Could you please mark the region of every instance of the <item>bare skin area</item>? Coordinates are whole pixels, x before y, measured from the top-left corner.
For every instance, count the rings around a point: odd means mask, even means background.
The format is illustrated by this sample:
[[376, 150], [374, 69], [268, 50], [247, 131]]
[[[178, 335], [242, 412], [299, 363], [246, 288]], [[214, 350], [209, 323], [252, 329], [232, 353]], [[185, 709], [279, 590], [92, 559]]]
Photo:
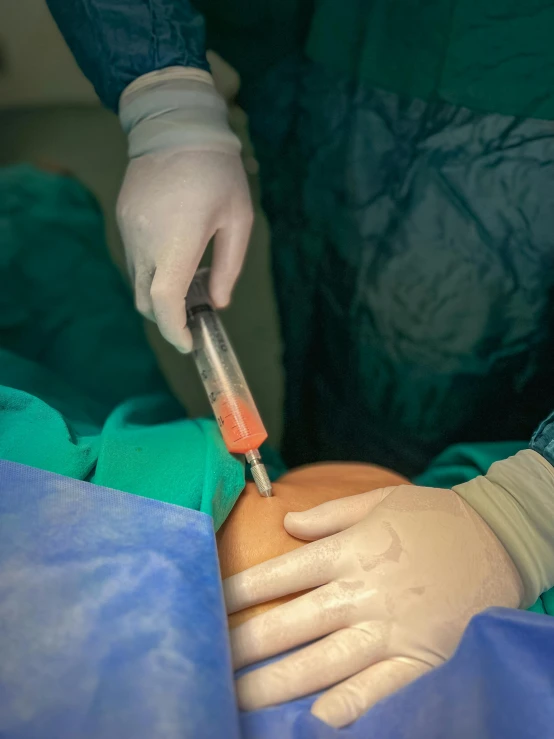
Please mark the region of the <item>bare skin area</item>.
[[[284, 516], [290, 511], [303, 511], [328, 501], [337, 499], [383, 487], [409, 483], [405, 478], [389, 470], [368, 464], [354, 463], [322, 463], [297, 469], [286, 474], [274, 486], [274, 498], [266, 499], [260, 497], [253, 483], [248, 483], [227, 520], [217, 535], [218, 550], [221, 574], [225, 578], [272, 558], [302, 546], [306, 543], [289, 535], [283, 527]], [[294, 598], [298, 593], [246, 609], [229, 617], [229, 626], [232, 628], [269, 609]]]

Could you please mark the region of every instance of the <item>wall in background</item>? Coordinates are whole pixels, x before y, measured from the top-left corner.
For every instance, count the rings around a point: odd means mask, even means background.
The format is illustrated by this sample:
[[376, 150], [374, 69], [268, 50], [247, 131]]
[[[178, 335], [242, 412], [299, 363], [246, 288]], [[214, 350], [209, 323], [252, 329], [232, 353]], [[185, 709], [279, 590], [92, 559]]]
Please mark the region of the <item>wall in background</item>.
[[100, 104], [91, 85], [81, 73], [50, 14], [44, 0], [0, 0], [0, 107], [64, 104], [72, 103], [85, 104]]

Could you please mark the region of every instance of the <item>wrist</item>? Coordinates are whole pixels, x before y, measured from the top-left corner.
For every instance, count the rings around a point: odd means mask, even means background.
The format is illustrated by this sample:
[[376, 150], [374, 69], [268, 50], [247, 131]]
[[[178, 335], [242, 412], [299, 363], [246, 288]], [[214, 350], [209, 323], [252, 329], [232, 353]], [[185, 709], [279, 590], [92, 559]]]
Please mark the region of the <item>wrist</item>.
[[481, 476], [453, 488], [487, 523], [504, 547], [517, 569], [524, 586], [523, 608], [532, 605], [541, 594], [554, 585], [554, 468], [536, 451], [524, 450], [512, 457], [492, 465], [485, 476]]
[[226, 103], [215, 87], [211, 74], [203, 70], [187, 67], [172, 67], [151, 72], [136, 79], [122, 93], [119, 106], [119, 115], [122, 128], [128, 136], [130, 158], [173, 148], [194, 151], [207, 151], [238, 155], [241, 148], [240, 142], [229, 126]]
[[214, 87], [214, 81], [210, 72], [198, 68], [192, 67], [173, 66], [143, 74], [137, 78], [124, 89], [120, 97], [119, 105], [126, 105], [136, 94], [145, 92], [156, 88], [168, 82], [182, 81], [197, 81]]

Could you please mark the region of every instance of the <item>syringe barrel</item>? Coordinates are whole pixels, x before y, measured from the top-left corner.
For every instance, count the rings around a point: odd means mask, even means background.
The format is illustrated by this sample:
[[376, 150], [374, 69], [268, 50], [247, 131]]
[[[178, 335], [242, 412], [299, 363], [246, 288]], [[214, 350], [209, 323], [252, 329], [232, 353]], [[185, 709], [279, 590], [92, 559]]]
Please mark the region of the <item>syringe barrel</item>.
[[209, 270], [203, 269], [198, 271], [189, 289], [187, 300], [187, 322], [193, 336], [193, 356], [199, 373], [221, 431], [223, 439], [230, 452], [245, 454], [254, 449], [258, 449], [267, 437], [267, 433], [257, 409], [250, 391], [222, 323], [209, 298], [208, 288]]

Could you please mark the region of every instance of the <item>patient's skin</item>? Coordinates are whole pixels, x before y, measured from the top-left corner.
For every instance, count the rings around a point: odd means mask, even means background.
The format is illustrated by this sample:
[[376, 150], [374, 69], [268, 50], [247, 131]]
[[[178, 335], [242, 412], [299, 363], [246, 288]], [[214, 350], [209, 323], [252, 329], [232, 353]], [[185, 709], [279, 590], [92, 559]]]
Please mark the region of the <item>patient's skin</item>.
[[[228, 518], [217, 534], [219, 559], [222, 577], [226, 578], [259, 563], [292, 550], [306, 543], [289, 535], [284, 528], [283, 521], [285, 514], [290, 511], [302, 511], [328, 501], [391, 485], [407, 484], [408, 480], [393, 472], [373, 465], [352, 463], [324, 463], [300, 468], [286, 474], [274, 485], [274, 496], [268, 499], [260, 497], [253, 483], [248, 483]], [[231, 628], [267, 610], [296, 596], [296, 594], [248, 608], [229, 617], [229, 624]]]

